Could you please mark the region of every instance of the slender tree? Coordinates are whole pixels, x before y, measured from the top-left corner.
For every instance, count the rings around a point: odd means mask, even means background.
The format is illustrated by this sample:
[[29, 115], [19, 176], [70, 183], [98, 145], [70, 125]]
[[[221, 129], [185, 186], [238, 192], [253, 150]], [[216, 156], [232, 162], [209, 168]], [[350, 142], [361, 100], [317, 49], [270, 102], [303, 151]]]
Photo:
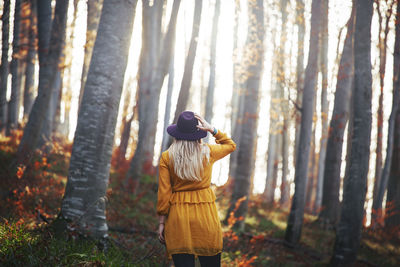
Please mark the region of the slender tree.
[[213, 114], [214, 98], [215, 83], [216, 69], [216, 55], [217, 57], [216, 48], [217, 40], [218, 26], [220, 10], [221, 0], [216, 0], [215, 5], [214, 15], [212, 27], [211, 41], [210, 54], [210, 74], [206, 97], [205, 120], [211, 123]]
[[79, 99], [79, 104], [82, 98], [88, 71], [92, 54], [94, 43], [96, 39], [97, 31], [101, 13], [102, 6], [104, 0], [91, 0], [87, 2], [87, 17], [86, 38], [84, 56], [84, 60], [82, 69], [81, 82], [81, 87]]
[[[275, 51], [275, 55], [273, 72], [274, 82], [271, 94], [270, 123], [267, 158], [267, 171], [266, 184], [264, 192], [264, 199], [267, 205], [272, 205], [274, 201], [274, 194], [277, 182], [277, 176], [275, 170], [281, 156], [281, 152], [284, 152], [277, 145], [281, 139], [285, 139], [287, 142], [287, 132], [284, 132], [282, 127], [283, 123], [280, 121], [285, 119], [281, 114], [286, 103], [284, 103], [284, 94], [286, 78], [285, 75], [285, 44], [287, 41], [287, 10], [288, 0], [281, 0], [279, 6], [280, 6], [281, 20], [281, 29], [279, 47], [273, 51]], [[275, 32], [271, 35], [275, 36]]]
[[[373, 208], [372, 223], [373, 227], [378, 222], [376, 221], [381, 219], [381, 210], [383, 198], [380, 194], [379, 189], [381, 182], [383, 172], [382, 167], [382, 149], [383, 127], [383, 110], [384, 102], [383, 104], [384, 92], [384, 82], [386, 70], [386, 64], [387, 44], [388, 34], [390, 29], [389, 25], [390, 21], [393, 11], [393, 6], [396, 1], [391, 1], [385, 0], [387, 9], [384, 17], [382, 14], [380, 1], [375, 1], [379, 24], [379, 46], [378, 44], [379, 52], [379, 72], [380, 92], [378, 108], [377, 119], [377, 130], [378, 128], [377, 137], [376, 157], [375, 166], [375, 175], [373, 193]], [[385, 178], [387, 183], [387, 175]]]
[[[232, 50], [233, 68], [232, 70], [233, 76], [232, 78], [233, 82], [231, 106], [231, 134], [233, 139], [237, 141], [238, 136], [240, 124], [238, 118], [241, 114], [240, 103], [244, 101], [240, 101], [241, 97], [240, 78], [240, 69], [241, 65], [239, 59], [238, 36], [239, 19], [240, 9], [240, 0], [235, 0], [234, 20], [233, 39], [233, 52]], [[237, 152], [234, 152], [230, 155], [229, 172], [228, 182], [229, 184], [234, 174], [236, 166]]]
[[[174, 68], [174, 64], [175, 60], [174, 59], [174, 55], [172, 55], [168, 72], [168, 87], [166, 99], [166, 105], [164, 117], [163, 138], [162, 142], [161, 151], [165, 151], [167, 148], [168, 139], [168, 135], [166, 131], [167, 128], [170, 123], [171, 107], [172, 96], [173, 90], [173, 85], [175, 74]], [[174, 53], [173, 50], [172, 53]]]
[[10, 9], [10, 0], [5, 0], [3, 3], [3, 13], [1, 18], [2, 22], [2, 52], [0, 72], [0, 132], [5, 128], [7, 120], [7, 100], [6, 98], [8, 85], [9, 63], [8, 57], [9, 45], [9, 31]]
[[[238, 155], [236, 173], [233, 182], [233, 190], [230, 202], [230, 210], [232, 210], [238, 200], [245, 198], [241, 203], [239, 207], [234, 214], [235, 218], [245, 217], [247, 212], [247, 207], [251, 178], [254, 168], [254, 160], [256, 145], [256, 132], [258, 120], [258, 106], [259, 90], [261, 81], [264, 55], [264, 38], [265, 34], [264, 19], [264, 11], [263, 0], [248, 0], [249, 23], [247, 39], [245, 47], [244, 58], [246, 61], [247, 77], [245, 81], [246, 94], [244, 100], [245, 119], [241, 128], [240, 139], [236, 141], [240, 144], [240, 151], [238, 151]], [[244, 221], [240, 219], [235, 226], [239, 229], [243, 229], [244, 225]]]
[[324, 223], [330, 225], [334, 225], [338, 222], [340, 209], [339, 193], [340, 187], [340, 177], [342, 162], [342, 154], [344, 134], [346, 125], [349, 118], [350, 100], [352, 88], [354, 71], [354, 63], [353, 46], [355, 5], [353, 5], [351, 16], [347, 24], [347, 31], [338, 70], [336, 87], [334, 104], [332, 114], [330, 121], [324, 172], [323, 190], [322, 199], [322, 209], [319, 215], [319, 219]]
[[309, 53], [307, 67], [305, 72], [304, 87], [302, 99], [301, 118], [301, 125], [298, 149], [297, 149], [295, 173], [295, 192], [293, 198], [284, 240], [290, 245], [294, 245], [300, 240], [303, 221], [306, 189], [311, 137], [313, 114], [313, 106], [315, 94], [315, 88], [317, 80], [319, 45], [319, 39], [321, 16], [321, 6], [322, 0], [312, 0], [312, 7]]
[[[53, 132], [57, 132], [62, 134], [68, 137], [70, 120], [69, 115], [71, 106], [72, 94], [72, 54], [73, 44], [75, 37], [75, 31], [78, 9], [79, 0], [74, 0], [73, 3], [74, 12], [73, 10], [72, 20], [68, 28], [70, 29], [68, 38], [66, 40], [64, 49], [64, 53], [61, 72], [61, 86], [56, 108], [56, 113], [54, 117], [53, 128]], [[65, 122], [61, 123], [61, 113], [60, 115], [61, 104], [62, 100], [64, 103], [64, 121]]]
[[29, 31], [28, 50], [26, 58], [25, 78], [24, 91], [23, 103], [24, 111], [24, 119], [27, 119], [33, 104], [34, 98], [34, 81], [36, 50], [37, 46], [36, 37], [36, 32], [37, 28], [36, 17], [37, 2], [33, 0], [29, 1], [30, 6], [29, 21]]
[[[305, 7], [304, 0], [296, 0], [296, 23], [298, 31], [297, 40], [297, 52], [296, 75], [296, 85], [297, 89], [296, 102], [296, 107], [295, 134], [295, 138], [294, 155], [297, 155], [298, 145], [299, 144], [300, 132], [301, 112], [300, 108], [302, 105], [302, 98], [304, 83], [304, 47], [305, 25]], [[296, 156], [294, 156], [294, 163], [296, 166]]]
[[7, 121], [6, 135], [10, 135], [10, 131], [18, 127], [18, 122], [21, 93], [21, 89], [19, 76], [20, 52], [20, 41], [21, 19], [21, 14], [22, 0], [16, 0], [15, 3], [14, 16], [13, 37], [13, 41], [12, 45], [13, 49], [12, 55], [12, 59], [10, 67], [10, 73], [12, 77], [11, 84], [11, 96], [8, 104]]
[[373, 0], [368, 0], [364, 1], [357, 1], [356, 6], [356, 11], [354, 41], [354, 95], [353, 99], [357, 99], [353, 104], [353, 111], [354, 115], [353, 128], [351, 134], [351, 148], [348, 160], [349, 167], [348, 176], [344, 179], [343, 194], [343, 198], [340, 221], [337, 230], [334, 252], [331, 262], [334, 266], [352, 265], [355, 261], [361, 238], [361, 231], [364, 212], [364, 207], [369, 160], [369, 156], [370, 152], [369, 148], [371, 136], [371, 103], [372, 85], [371, 62], [371, 23], [373, 11]]
[[[46, 113], [46, 109], [48, 108], [55, 78], [61, 53], [63, 41], [65, 37], [66, 19], [67, 21], [68, 0], [63, 1], [57, 1], [55, 9], [54, 21], [51, 27], [51, 36], [49, 44], [49, 51], [47, 52], [41, 47], [41, 43], [46, 43], [45, 33], [42, 32], [49, 27], [41, 20], [41, 16], [47, 15], [49, 10], [48, 1], [38, 1], [38, 26], [39, 48], [39, 61], [40, 65], [38, 94], [32, 107], [26, 127], [18, 149], [17, 156], [19, 163], [26, 163], [30, 156], [36, 148], [43, 125]], [[40, 10], [43, 4], [44, 9]]]
[[323, 187], [323, 177], [325, 165], [326, 151], [327, 142], [328, 136], [328, 116], [329, 106], [327, 94], [328, 86], [328, 47], [329, 39], [328, 30], [329, 4], [329, 0], [327, 0], [322, 2], [322, 11], [321, 34], [320, 65], [320, 72], [322, 77], [321, 90], [321, 128], [320, 149], [318, 155], [317, 177], [315, 200], [314, 204], [312, 208], [314, 214], [320, 209], [322, 201]]
[[[174, 47], [177, 15], [180, 7], [180, 0], [175, 0], [173, 4], [171, 15], [167, 31], [162, 39], [160, 30], [162, 9], [160, 1], [150, 6], [149, 1], [145, 0], [143, 7], [143, 15], [142, 48], [140, 57], [138, 91], [138, 107], [139, 127], [138, 140], [134, 156], [131, 161], [126, 180], [127, 184], [131, 179], [136, 186], [142, 174], [154, 173], [154, 168], [152, 164], [154, 155], [155, 138], [158, 115], [159, 98], [162, 85], [169, 68], [171, 58]], [[138, 189], [135, 186], [134, 190]]]
[[134, 15], [137, 1], [118, 1], [106, 0], [103, 7], [91, 63], [86, 82], [77, 124], [72, 151], [67, 184], [62, 204], [61, 217], [78, 225], [78, 230], [85, 232], [98, 239], [107, 237], [107, 226], [105, 212], [105, 196], [109, 178], [110, 162], [118, 110], [127, 62], [133, 25]]
[[[382, 182], [384, 180], [387, 174], [385, 172], [386, 168], [390, 168], [390, 172], [388, 182], [388, 186], [386, 206], [385, 226], [389, 231], [394, 227], [399, 227], [400, 223], [400, 176], [400, 96], [400, 22], [400, 5], [398, 1], [397, 5], [396, 18], [394, 51], [393, 82], [393, 102], [391, 114], [389, 120], [389, 126], [387, 150], [383, 174], [382, 175]], [[382, 190], [387, 187], [381, 182]]]
[[190, 88], [192, 80], [193, 67], [196, 54], [199, 32], [200, 24], [201, 20], [202, 6], [202, 1], [195, 1], [194, 14], [191, 39], [189, 48], [185, 63], [185, 67], [180, 89], [177, 106], [176, 107], [174, 119], [173, 121], [176, 122], [181, 112], [183, 112], [186, 108], [189, 97]]

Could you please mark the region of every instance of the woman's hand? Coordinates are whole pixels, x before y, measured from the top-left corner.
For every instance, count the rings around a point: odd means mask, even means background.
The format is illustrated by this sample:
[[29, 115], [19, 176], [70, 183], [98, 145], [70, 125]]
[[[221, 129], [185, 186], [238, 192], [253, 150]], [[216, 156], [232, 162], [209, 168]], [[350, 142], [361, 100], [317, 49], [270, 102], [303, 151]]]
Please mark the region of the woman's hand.
[[207, 131], [211, 133], [213, 133], [214, 129], [214, 127], [209, 124], [204, 118], [199, 115], [200, 114], [195, 113], [195, 118], [197, 118], [201, 125], [197, 125], [197, 128], [201, 130]]
[[160, 243], [165, 244], [164, 231], [165, 226], [164, 223], [160, 223], [159, 226], [158, 232], [159, 236], [158, 236]]

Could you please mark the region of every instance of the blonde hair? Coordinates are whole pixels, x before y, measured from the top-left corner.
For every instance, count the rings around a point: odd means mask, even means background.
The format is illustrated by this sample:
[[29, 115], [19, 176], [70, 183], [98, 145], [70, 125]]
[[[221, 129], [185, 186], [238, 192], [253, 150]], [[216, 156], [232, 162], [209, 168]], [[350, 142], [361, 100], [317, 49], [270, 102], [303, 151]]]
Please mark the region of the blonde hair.
[[204, 166], [204, 159], [208, 164], [209, 160], [210, 152], [209, 148], [206, 144], [202, 144], [201, 141], [176, 140], [176, 138], [169, 148], [168, 151], [174, 170], [175, 174], [180, 178], [184, 180], [195, 181], [202, 181], [202, 174]]

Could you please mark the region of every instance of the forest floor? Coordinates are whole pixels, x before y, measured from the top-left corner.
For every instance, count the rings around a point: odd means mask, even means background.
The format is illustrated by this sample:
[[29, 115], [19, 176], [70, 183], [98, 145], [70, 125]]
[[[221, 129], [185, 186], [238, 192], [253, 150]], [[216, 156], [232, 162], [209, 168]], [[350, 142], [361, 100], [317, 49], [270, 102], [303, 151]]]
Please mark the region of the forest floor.
[[[32, 159], [32, 164], [26, 168], [14, 166], [15, 153], [21, 133], [16, 131], [13, 137], [0, 137], [0, 266], [168, 266], [169, 262], [165, 255], [165, 247], [158, 242], [156, 231], [158, 222], [155, 213], [157, 183], [155, 177], [145, 176], [135, 194], [126, 193], [122, 184], [128, 167], [128, 162], [117, 162], [113, 156], [109, 188], [107, 192], [107, 215], [110, 237], [107, 242], [97, 242], [81, 236], [73, 231], [61, 235], [54, 226], [59, 212], [65, 186], [71, 149], [71, 144], [63, 141], [53, 144], [50, 154], [37, 154]], [[265, 209], [259, 196], [252, 196], [249, 202], [249, 208], [244, 230], [240, 232], [233, 232], [230, 226], [223, 226], [224, 236], [224, 251], [222, 255], [222, 266], [327, 266], [332, 252], [335, 235], [334, 231], [322, 229], [315, 216], [305, 215], [301, 243], [295, 249], [285, 246], [283, 240], [288, 212], [277, 207]], [[373, 231], [365, 227], [362, 234], [362, 239], [356, 266], [400, 266], [400, 241], [380, 230]], [[227, 208], [229, 192], [226, 187], [216, 188], [217, 202], [221, 215]]]

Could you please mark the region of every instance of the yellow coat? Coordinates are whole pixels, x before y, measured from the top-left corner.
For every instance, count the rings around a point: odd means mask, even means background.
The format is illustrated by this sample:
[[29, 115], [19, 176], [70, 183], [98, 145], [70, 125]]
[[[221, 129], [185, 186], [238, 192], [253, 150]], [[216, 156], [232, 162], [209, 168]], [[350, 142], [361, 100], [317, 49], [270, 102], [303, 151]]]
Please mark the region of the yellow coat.
[[215, 195], [210, 187], [212, 170], [213, 163], [227, 155], [235, 150], [236, 144], [224, 133], [219, 131], [215, 136], [217, 145], [208, 145], [210, 149], [210, 158], [209, 162], [204, 164], [204, 168], [202, 180], [198, 182], [183, 180], [176, 176], [172, 167], [169, 163], [169, 158], [168, 151], [163, 152], [160, 160], [159, 169], [159, 186], [158, 191], [157, 214], [167, 216], [165, 227], [165, 236], [166, 246], [169, 257], [173, 254], [184, 253], [193, 254], [199, 256], [212, 256], [222, 252], [222, 231], [215, 204]]

